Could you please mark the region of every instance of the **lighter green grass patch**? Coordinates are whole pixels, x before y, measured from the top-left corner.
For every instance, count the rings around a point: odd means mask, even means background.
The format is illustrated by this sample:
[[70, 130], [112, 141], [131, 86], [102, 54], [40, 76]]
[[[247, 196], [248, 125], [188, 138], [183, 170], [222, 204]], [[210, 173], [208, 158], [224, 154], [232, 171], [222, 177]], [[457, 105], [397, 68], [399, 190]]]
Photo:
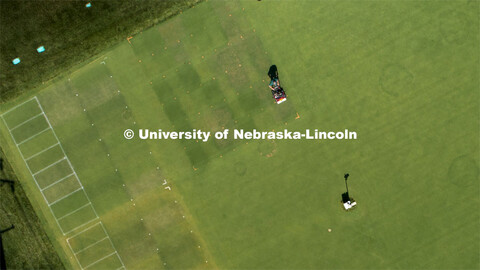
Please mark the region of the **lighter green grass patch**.
[[117, 269], [123, 266], [117, 255], [118, 254], [114, 254], [102, 260], [88, 268], [91, 269], [96, 269], [100, 270], [109, 269]]
[[91, 205], [88, 206], [71, 210], [66, 216], [62, 216], [58, 221], [61, 227], [65, 233], [67, 233], [87, 224], [89, 222], [97, 218], [97, 217]]
[[[72, 174], [69, 175], [58, 180], [51, 184], [50, 185], [50, 186], [43, 190], [44, 195], [47, 199], [49, 202], [54, 201], [59, 198], [61, 198], [81, 188], [81, 186], [77, 179], [76, 175]], [[78, 203], [82, 203], [82, 201], [78, 201]]]
[[[103, 241], [102, 239], [106, 238], [107, 236], [104, 231], [102, 226], [101, 223], [96, 223], [98, 224], [92, 226], [88, 228], [84, 231], [76, 235], [68, 240], [69, 243], [71, 247], [75, 253], [80, 252], [85, 249], [99, 241]], [[107, 240], [108, 242], [108, 239], [104, 239]]]
[[64, 159], [54, 165], [50, 166], [52, 167], [45, 168], [40, 171], [36, 172], [38, 174], [35, 174], [35, 178], [40, 187], [40, 188], [44, 188], [62, 178], [73, 173], [72, 169], [66, 159]]
[[[107, 239], [106, 239], [84, 250], [79, 253], [77, 253], [77, 257], [82, 266], [87, 266], [115, 252], [109, 240]], [[117, 268], [121, 266], [121, 264], [116, 266]]]

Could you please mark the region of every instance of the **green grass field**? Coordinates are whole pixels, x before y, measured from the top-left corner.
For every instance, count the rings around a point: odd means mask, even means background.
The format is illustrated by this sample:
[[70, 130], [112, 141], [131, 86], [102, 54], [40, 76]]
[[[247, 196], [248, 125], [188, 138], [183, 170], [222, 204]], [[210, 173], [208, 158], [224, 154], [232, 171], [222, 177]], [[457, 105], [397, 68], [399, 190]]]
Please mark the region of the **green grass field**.
[[[260, 1], [206, 1], [176, 17], [117, 45], [75, 71], [48, 83], [45, 87], [2, 106], [1, 141], [41, 220], [67, 268], [110, 269], [161, 269], [217, 268], [228, 269], [381, 269], [476, 269], [480, 268], [479, 197], [479, 6], [479, 1]], [[187, 131], [195, 128], [213, 132], [224, 129], [291, 130], [355, 130], [358, 134], [358, 140], [211, 140], [207, 142], [124, 139], [123, 130], [141, 128]], [[267, 70], [272, 63], [277, 65], [282, 83], [288, 94], [288, 101], [280, 105], [275, 104], [268, 89]], [[344, 188], [343, 175], [350, 172], [349, 191], [359, 205], [354, 211], [344, 212], [340, 202]]]

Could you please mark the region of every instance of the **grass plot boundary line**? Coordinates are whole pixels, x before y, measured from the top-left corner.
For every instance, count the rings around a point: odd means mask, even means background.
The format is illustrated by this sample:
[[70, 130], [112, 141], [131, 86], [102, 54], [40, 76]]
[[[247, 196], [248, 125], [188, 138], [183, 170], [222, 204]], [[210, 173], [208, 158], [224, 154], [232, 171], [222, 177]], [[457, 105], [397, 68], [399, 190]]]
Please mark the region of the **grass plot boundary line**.
[[[47, 116], [37, 97], [36, 96], [14, 107], [0, 115], [26, 166], [50, 211], [60, 230], [64, 236], [69, 234], [90, 224], [95, 220], [99, 220], [99, 216], [94, 207], [70, 161]], [[32, 171], [27, 161], [32, 157], [25, 158], [19, 146], [24, 142], [29, 140], [50, 129], [56, 141], [56, 143], [40, 151], [32, 156], [37, 156], [57, 145], [59, 146], [63, 154], [63, 158], [35, 172]], [[70, 174], [60, 179], [55, 181], [47, 186], [42, 188], [37, 181], [36, 176], [38, 173], [43, 172], [55, 165], [64, 160], [67, 162], [69, 167], [72, 171]], [[59, 218], [57, 218], [51, 206], [52, 205], [67, 198], [80, 190], [83, 192], [88, 203], [78, 208], [74, 209], [69, 213]], [[34, 134], [20, 143], [17, 142], [12, 132], [12, 130], [36, 118], [42, 114], [48, 126], [48, 128]], [[34, 100], [37, 102], [38, 107], [41, 111], [41, 113], [22, 122], [20, 125], [16, 125], [14, 128], [10, 128], [4, 116], [12, 113], [20, 109], [25, 104]], [[73, 192], [55, 199], [53, 203], [50, 203], [44, 193], [44, 190], [58, 184], [67, 178], [73, 176], [74, 176], [80, 187]], [[95, 216], [82, 224], [65, 232], [59, 221], [84, 208], [90, 206]], [[106, 236], [102, 240], [108, 238], [112, 247], [114, 252], [104, 257], [106, 258], [116, 254], [122, 266], [119, 268], [126, 268], [122, 260], [102, 222], [101, 221], [66, 239], [68, 245], [81, 269], [85, 269], [101, 261], [101, 260], [96, 261], [85, 267], [80, 262], [72, 248], [69, 242], [70, 239], [86, 231], [93, 226], [100, 224]]]
[[[112, 242], [102, 222], [100, 221], [86, 228], [81, 231], [74, 234], [66, 239], [69, 248], [74, 255], [77, 262], [82, 269], [86, 269], [90, 267], [115, 254], [122, 265], [122, 266], [116, 269], [126, 269], [124, 263]], [[89, 249], [108, 239], [114, 251], [90, 264], [86, 266], [83, 266], [76, 255]], [[70, 242], [73, 239], [87, 232], [96, 226], [100, 226], [105, 235], [106, 236], [89, 245], [79, 250], [74, 250]]]

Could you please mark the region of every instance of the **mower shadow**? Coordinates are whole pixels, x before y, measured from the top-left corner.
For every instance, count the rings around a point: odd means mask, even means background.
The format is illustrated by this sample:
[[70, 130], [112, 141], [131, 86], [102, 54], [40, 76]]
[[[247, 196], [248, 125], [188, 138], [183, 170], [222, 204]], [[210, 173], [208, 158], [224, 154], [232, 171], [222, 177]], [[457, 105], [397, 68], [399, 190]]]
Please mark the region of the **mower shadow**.
[[268, 76], [270, 77], [270, 79], [278, 78], [278, 71], [276, 65], [271, 65], [268, 72]]

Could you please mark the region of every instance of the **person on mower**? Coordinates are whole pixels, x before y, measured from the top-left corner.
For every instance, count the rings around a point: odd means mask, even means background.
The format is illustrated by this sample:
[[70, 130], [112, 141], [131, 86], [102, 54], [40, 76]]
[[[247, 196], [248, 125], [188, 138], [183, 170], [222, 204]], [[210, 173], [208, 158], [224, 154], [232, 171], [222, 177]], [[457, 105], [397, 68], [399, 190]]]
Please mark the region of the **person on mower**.
[[278, 78], [272, 78], [270, 82], [269, 87], [270, 87], [272, 91], [276, 91], [277, 88], [281, 86], [280, 85]]
[[272, 91], [274, 95], [274, 98], [277, 99], [283, 96], [283, 89], [279, 86], [273, 91]]

